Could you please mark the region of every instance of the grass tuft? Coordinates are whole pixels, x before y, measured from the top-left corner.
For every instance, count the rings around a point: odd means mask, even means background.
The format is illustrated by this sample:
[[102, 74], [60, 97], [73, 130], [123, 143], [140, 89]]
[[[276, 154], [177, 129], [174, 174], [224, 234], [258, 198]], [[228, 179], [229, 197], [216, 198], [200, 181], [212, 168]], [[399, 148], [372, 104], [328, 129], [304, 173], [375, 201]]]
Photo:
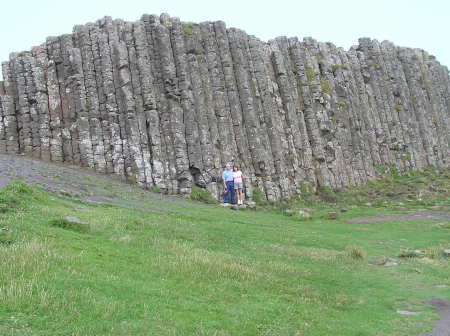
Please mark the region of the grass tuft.
[[358, 261], [362, 261], [366, 257], [366, 253], [361, 247], [353, 245], [352, 245], [345, 247], [345, 253], [344, 251], [345, 256], [353, 260]]
[[257, 187], [255, 187], [253, 191], [252, 198], [252, 199], [256, 204], [258, 206], [268, 206], [269, 204], [269, 202], [264, 198], [263, 193], [261, 189]]
[[217, 204], [218, 202], [209, 192], [199, 187], [194, 185], [191, 190], [190, 199], [197, 201], [198, 201], [209, 204]]
[[65, 218], [57, 218], [59, 219], [55, 219], [51, 220], [49, 224], [54, 227], [62, 228], [63, 229], [72, 231], [85, 233], [89, 231], [89, 225], [85, 223], [72, 221]]
[[403, 258], [415, 258], [420, 256], [420, 254], [413, 250], [408, 249], [404, 249], [406, 250], [402, 250], [399, 254], [398, 257]]
[[192, 24], [187, 23], [183, 23], [182, 28], [183, 26], [183, 32], [188, 35], [192, 35], [193, 34], [192, 25]]
[[318, 194], [321, 200], [328, 203], [336, 203], [338, 199], [338, 197], [334, 191], [328, 186], [319, 186], [318, 190]]

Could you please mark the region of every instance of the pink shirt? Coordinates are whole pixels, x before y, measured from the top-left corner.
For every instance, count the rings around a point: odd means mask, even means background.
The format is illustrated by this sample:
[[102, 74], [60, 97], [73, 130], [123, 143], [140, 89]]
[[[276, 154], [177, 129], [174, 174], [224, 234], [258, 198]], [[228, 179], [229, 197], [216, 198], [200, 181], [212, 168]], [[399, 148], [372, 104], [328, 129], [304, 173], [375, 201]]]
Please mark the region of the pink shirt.
[[242, 183], [242, 175], [243, 175], [241, 171], [233, 171], [233, 177], [234, 183]]

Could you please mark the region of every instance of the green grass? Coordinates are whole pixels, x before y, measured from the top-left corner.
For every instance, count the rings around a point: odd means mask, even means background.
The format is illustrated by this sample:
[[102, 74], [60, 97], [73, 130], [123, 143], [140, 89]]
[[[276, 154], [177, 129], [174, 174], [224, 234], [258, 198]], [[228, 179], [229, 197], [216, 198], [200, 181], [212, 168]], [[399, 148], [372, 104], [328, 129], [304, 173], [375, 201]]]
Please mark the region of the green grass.
[[320, 84], [323, 91], [324, 92], [328, 94], [331, 94], [332, 90], [331, 84], [328, 81], [325, 76], [321, 75], [320, 78]]
[[[0, 215], [0, 335], [331, 335], [425, 335], [439, 317], [424, 302], [432, 296], [450, 298], [449, 289], [439, 289], [435, 285], [443, 284], [450, 285], [450, 262], [439, 253], [448, 245], [449, 224], [423, 221], [403, 221], [372, 224], [349, 224], [345, 220], [354, 217], [392, 213], [396, 208], [359, 206], [341, 214], [337, 220], [323, 220], [323, 213], [349, 203], [355, 197], [370, 199], [374, 190], [379, 192], [403, 179], [412, 179], [416, 186], [436, 184], [449, 173], [433, 170], [407, 177], [401, 176], [375, 182], [371, 187], [350, 188], [337, 193], [338, 203], [321, 203], [309, 194], [310, 199], [296, 199], [297, 204], [308, 205], [314, 214], [312, 220], [302, 221], [294, 216], [283, 216], [275, 207], [254, 211], [236, 211], [192, 201], [164, 203], [167, 213], [153, 213], [117, 207], [93, 205], [53, 195], [16, 181], [0, 192], [0, 205], [4, 211]], [[410, 249], [425, 250], [424, 257], [397, 259], [398, 267], [378, 266], [388, 258], [396, 258], [401, 252]], [[89, 232], [80, 232], [55, 224], [67, 216], [74, 216], [89, 225]], [[397, 309], [423, 312], [418, 316], [403, 316], [396, 313]], [[430, 195], [435, 203], [444, 202], [448, 194]]]
[[183, 30], [183, 32], [188, 35], [192, 35], [193, 34], [192, 25], [193, 24], [188, 23], [184, 23], [182, 24]]

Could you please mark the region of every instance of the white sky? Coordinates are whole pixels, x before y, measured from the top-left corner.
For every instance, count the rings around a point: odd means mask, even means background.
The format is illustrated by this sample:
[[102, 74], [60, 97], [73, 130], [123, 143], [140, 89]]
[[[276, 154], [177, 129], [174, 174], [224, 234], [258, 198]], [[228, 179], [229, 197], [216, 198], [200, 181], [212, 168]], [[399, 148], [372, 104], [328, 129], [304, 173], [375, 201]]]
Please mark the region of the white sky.
[[47, 36], [54, 36], [72, 32], [73, 25], [92, 22], [106, 15], [130, 21], [136, 21], [144, 14], [160, 14], [165, 12], [178, 17], [183, 21], [199, 22], [221, 20], [226, 22], [227, 26], [239, 28], [264, 40], [268, 40], [277, 36], [296, 36], [301, 39], [308, 35], [319, 41], [332, 42], [337, 46], [347, 48], [357, 43], [358, 37], [369, 37], [380, 41], [389, 40], [397, 45], [424, 49], [436, 57], [442, 64], [450, 66], [450, 1], [446, 0], [300, 0], [262, 0], [258, 1], [232, 0], [169, 0], [161, 1], [139, 0], [73, 0], [69, 1], [59, 0], [0, 0], [0, 61], [6, 61], [10, 52], [29, 50], [32, 46], [42, 44]]

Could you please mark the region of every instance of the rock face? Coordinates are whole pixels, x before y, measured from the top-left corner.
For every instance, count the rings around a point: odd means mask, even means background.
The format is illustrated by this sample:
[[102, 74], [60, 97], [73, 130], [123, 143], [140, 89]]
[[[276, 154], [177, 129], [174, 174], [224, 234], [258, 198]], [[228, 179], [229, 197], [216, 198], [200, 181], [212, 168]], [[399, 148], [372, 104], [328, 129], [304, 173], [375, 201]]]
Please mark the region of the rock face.
[[9, 61], [2, 63], [4, 82], [0, 84], [0, 153], [21, 153], [45, 160], [68, 163], [88, 167], [100, 172], [123, 175], [141, 186], [154, 186], [168, 193], [189, 193], [193, 184], [203, 187], [218, 197], [222, 191], [220, 175], [223, 166], [229, 162], [240, 165], [245, 175], [248, 197], [258, 187], [270, 201], [295, 194], [307, 184], [313, 190], [318, 186], [337, 188], [350, 184], [360, 184], [376, 177], [380, 169], [420, 169], [430, 165], [448, 166], [450, 155], [450, 79], [447, 69], [422, 50], [396, 47], [391, 43], [364, 38], [348, 51], [315, 40], [280, 37], [266, 43], [237, 29], [226, 29], [224, 22], [186, 23], [164, 14], [160, 16], [144, 15], [138, 22], [126, 22], [106, 17], [94, 23], [75, 27], [72, 34], [48, 38], [45, 43], [28, 52], [12, 53]]

